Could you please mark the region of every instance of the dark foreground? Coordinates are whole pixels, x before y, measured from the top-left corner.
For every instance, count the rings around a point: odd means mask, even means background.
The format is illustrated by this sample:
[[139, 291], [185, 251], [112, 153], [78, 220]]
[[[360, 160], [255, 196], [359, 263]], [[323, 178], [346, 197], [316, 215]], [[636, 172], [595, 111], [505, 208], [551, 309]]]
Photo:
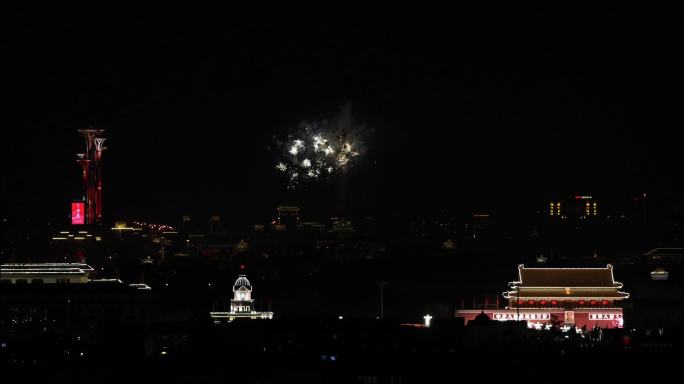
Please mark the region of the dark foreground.
[[611, 379], [622, 379], [641, 374], [662, 377], [678, 372], [676, 361], [681, 351], [681, 332], [677, 328], [647, 331], [614, 329], [573, 335], [559, 331], [531, 331], [518, 324], [486, 323], [465, 327], [458, 321], [435, 322], [430, 328], [403, 326], [388, 320], [328, 320], [303, 318], [284, 320], [236, 322], [222, 325], [181, 323], [154, 329], [110, 329], [94, 341], [43, 334], [26, 340], [16, 337], [2, 347], [2, 376], [28, 382], [86, 382], [109, 383], [134, 382], [195, 383], [271, 383], [286, 382], [309, 383], [328, 382], [339, 383], [397, 383], [452, 382], [477, 378], [487, 381], [498, 380], [561, 379], [575, 377]]

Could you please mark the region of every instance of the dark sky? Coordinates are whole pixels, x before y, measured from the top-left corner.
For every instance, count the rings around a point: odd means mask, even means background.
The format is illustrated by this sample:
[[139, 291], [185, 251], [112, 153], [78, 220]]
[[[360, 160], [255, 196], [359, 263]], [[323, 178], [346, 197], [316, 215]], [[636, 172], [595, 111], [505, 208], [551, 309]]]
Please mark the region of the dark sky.
[[[107, 130], [109, 150], [105, 154], [105, 214], [108, 218], [175, 219], [185, 213], [242, 217], [272, 212], [276, 204], [290, 200], [310, 210], [341, 204], [357, 213], [380, 213], [390, 209], [420, 213], [535, 205], [559, 194], [590, 193], [612, 200], [643, 190], [681, 206], [682, 165], [681, 8], [582, 9], [554, 8], [471, 7], [425, 13], [346, 15], [237, 14], [231, 9], [25, 9], [12, 12], [5, 54], [7, 95], [3, 141], [2, 210], [11, 214], [45, 215], [53, 219], [67, 213], [69, 200], [79, 195], [80, 179], [74, 153], [82, 151], [83, 142], [76, 130], [93, 126]], [[273, 135], [283, 136], [303, 120], [332, 117], [347, 100], [352, 103], [356, 120], [373, 129], [368, 149], [350, 172], [292, 194], [274, 171]]]

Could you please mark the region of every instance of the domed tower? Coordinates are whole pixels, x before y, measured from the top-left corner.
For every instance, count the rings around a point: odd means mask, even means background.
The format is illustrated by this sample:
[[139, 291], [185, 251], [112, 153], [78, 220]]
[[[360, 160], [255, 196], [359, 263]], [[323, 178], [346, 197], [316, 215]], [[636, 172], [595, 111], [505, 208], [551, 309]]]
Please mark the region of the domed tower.
[[233, 297], [230, 301], [230, 311], [214, 311], [210, 312], [210, 316], [216, 325], [227, 322], [231, 322], [236, 319], [273, 319], [273, 312], [265, 312], [257, 311], [254, 307], [254, 301], [251, 296], [253, 287], [245, 275], [239, 275], [233, 286]]
[[251, 313], [254, 309], [251, 297], [252, 288], [251, 284], [245, 275], [240, 275], [233, 286], [234, 297], [231, 301], [231, 313]]

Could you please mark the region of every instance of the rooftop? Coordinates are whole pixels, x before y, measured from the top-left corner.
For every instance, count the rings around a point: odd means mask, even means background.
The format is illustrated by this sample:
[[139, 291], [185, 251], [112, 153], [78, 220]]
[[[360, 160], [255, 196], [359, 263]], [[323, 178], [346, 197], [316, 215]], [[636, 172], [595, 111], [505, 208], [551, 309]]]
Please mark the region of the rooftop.
[[521, 264], [519, 267], [519, 274], [520, 280], [512, 284], [524, 287], [621, 287], [622, 284], [614, 281], [612, 265], [608, 264], [606, 268], [526, 268]]
[[24, 274], [38, 275], [47, 274], [86, 274], [93, 272], [93, 268], [87, 264], [79, 263], [26, 263], [22, 264], [0, 264], [0, 273], [5, 275]]

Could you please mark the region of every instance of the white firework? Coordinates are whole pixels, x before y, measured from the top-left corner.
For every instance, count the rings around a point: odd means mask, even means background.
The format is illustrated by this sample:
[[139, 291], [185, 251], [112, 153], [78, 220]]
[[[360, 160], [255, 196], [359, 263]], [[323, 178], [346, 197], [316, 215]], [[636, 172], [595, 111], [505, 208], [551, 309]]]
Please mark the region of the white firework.
[[301, 150], [305, 148], [303, 140], [294, 140], [292, 145], [290, 147], [289, 153], [294, 156], [296, 156]]
[[363, 127], [355, 126], [351, 117], [350, 106], [343, 108], [339, 116], [331, 122], [325, 121], [318, 123], [303, 123], [298, 131], [290, 135], [287, 141], [279, 144], [284, 148], [282, 158], [277, 161], [276, 170], [287, 174], [289, 181], [288, 187], [293, 188], [302, 180], [314, 180], [326, 175], [331, 175], [337, 172], [342, 171], [353, 165], [354, 159], [362, 153], [364, 144], [363, 135], [364, 131]]

